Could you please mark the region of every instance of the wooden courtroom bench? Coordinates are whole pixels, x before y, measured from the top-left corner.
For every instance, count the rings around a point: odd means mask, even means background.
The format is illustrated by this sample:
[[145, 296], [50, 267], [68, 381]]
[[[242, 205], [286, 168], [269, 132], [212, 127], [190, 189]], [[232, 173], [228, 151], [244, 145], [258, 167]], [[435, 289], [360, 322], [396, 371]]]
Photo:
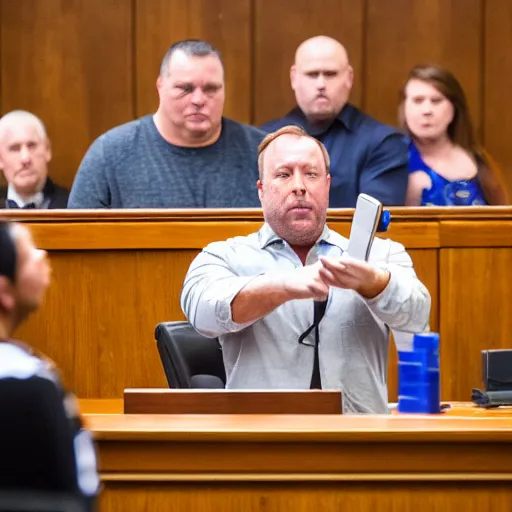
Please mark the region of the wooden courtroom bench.
[[345, 511], [371, 512], [382, 510], [429, 512], [433, 511], [488, 510], [504, 512], [512, 509], [512, 413], [510, 408], [487, 411], [467, 404], [454, 403], [447, 413], [435, 416], [261, 415], [122, 415], [122, 400], [80, 400], [80, 407], [85, 413], [85, 423], [92, 431], [97, 443], [103, 491], [100, 500], [100, 511], [138, 512], [154, 510], [175, 510], [209, 512], [270, 511], [332, 512]]
[[[190, 210], [12, 211], [0, 210], [0, 217], [14, 217], [30, 225], [39, 246], [49, 251], [54, 272], [53, 281], [42, 309], [20, 329], [18, 336], [38, 348], [56, 361], [68, 386], [82, 398], [120, 398], [125, 388], [165, 387], [166, 383], [153, 336], [156, 322], [184, 319], [179, 303], [179, 295], [184, 276], [193, 257], [209, 242], [256, 231], [262, 224], [262, 210], [206, 210]], [[390, 230], [384, 235], [404, 244], [413, 259], [418, 274], [432, 294], [431, 329], [441, 333], [441, 391], [443, 400], [470, 400], [471, 387], [479, 387], [481, 376], [480, 350], [512, 347], [512, 207], [461, 208], [391, 208], [392, 218]], [[349, 234], [352, 210], [328, 210], [328, 225], [345, 236]], [[392, 346], [389, 370], [390, 401], [396, 399], [396, 357]]]

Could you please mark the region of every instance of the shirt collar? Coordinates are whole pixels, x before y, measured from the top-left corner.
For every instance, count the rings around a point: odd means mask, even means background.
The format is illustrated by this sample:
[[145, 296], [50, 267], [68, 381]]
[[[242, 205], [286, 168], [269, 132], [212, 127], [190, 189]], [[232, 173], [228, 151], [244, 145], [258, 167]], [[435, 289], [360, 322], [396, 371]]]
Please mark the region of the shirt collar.
[[[334, 231], [330, 230], [326, 224], [324, 227], [322, 232], [315, 244], [316, 246], [325, 245], [335, 246], [343, 252], [348, 248], [348, 240]], [[275, 233], [266, 221], [258, 233], [258, 237], [261, 249], [264, 249], [270, 245], [277, 242], [286, 242]]]
[[336, 118], [339, 121], [351, 132], [355, 130], [358, 119], [360, 113], [358, 109], [352, 105], [347, 103], [340, 112]]
[[333, 125], [333, 124], [340, 123], [349, 131], [354, 131], [357, 119], [357, 116], [359, 112], [357, 108], [347, 103], [333, 121], [333, 122], [326, 126], [324, 124], [320, 127], [309, 124], [304, 113], [302, 111], [298, 106], [288, 113], [286, 117], [294, 124], [297, 124], [303, 128], [310, 136], [317, 137], [326, 133]]
[[42, 190], [32, 195], [25, 199], [22, 198], [17, 192], [12, 184], [10, 183], [7, 190], [7, 200], [11, 200], [15, 201], [17, 205], [21, 208], [30, 203], [34, 203], [37, 208], [41, 207], [44, 201], [44, 194]]

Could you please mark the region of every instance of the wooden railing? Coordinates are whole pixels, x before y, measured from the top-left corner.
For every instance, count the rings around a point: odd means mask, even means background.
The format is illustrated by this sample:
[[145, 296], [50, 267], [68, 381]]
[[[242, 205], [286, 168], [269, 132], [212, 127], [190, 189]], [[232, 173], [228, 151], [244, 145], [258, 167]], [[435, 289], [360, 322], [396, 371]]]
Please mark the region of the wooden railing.
[[[179, 295], [185, 273], [193, 257], [209, 242], [247, 234], [259, 229], [263, 222], [261, 209], [241, 210], [185, 210], [1, 211], [0, 217], [16, 218], [29, 226], [38, 245], [48, 250], [54, 272], [53, 281], [43, 306], [18, 332], [18, 337], [34, 345], [56, 361], [68, 386], [81, 397], [121, 397], [125, 387], [165, 387], [166, 383], [153, 337], [156, 322], [184, 319], [179, 304]], [[426, 208], [392, 209], [392, 223], [388, 232], [382, 235], [403, 243], [412, 257], [418, 274], [432, 295], [431, 329], [440, 332], [442, 396], [444, 400], [469, 400], [471, 388], [481, 385], [480, 350], [512, 347], [512, 207], [469, 208]], [[330, 227], [346, 237], [349, 233], [353, 210], [328, 210], [328, 222]], [[389, 368], [390, 401], [396, 398], [396, 358], [392, 349]]]

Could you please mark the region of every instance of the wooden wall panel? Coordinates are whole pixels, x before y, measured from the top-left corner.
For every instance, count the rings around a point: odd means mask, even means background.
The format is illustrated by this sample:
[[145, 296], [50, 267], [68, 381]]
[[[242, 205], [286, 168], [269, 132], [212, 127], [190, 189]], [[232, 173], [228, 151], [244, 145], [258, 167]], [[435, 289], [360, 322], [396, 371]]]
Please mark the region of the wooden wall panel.
[[428, 250], [408, 249], [408, 252], [412, 259], [417, 276], [426, 287], [430, 293], [432, 301], [430, 323], [430, 330], [436, 332], [439, 328], [439, 259], [438, 257], [439, 251], [431, 249]]
[[[190, 262], [198, 250], [139, 250], [127, 247], [123, 250], [99, 249], [98, 241], [91, 235], [87, 251], [51, 250], [50, 254], [53, 270], [53, 281], [42, 309], [19, 331], [19, 336], [54, 359], [63, 372], [66, 383], [82, 397], [119, 397], [125, 387], [145, 387], [166, 386], [153, 337], [153, 329], [158, 321], [184, 319], [179, 304], [179, 295], [183, 279]], [[431, 330], [438, 330], [438, 318], [437, 249], [414, 249], [410, 251], [418, 276], [430, 291], [432, 298]], [[84, 246], [71, 232], [53, 230], [53, 236], [44, 236], [44, 224], [34, 227], [34, 238], [41, 247], [58, 247], [57, 237], [69, 245]], [[394, 402], [397, 397], [397, 362], [395, 345], [390, 346], [389, 377], [389, 399]], [[151, 224], [146, 224], [148, 237], [159, 238]], [[117, 241], [128, 236], [120, 223]], [[189, 240], [187, 246], [206, 245], [209, 240], [204, 240], [197, 244]], [[170, 231], [161, 230], [169, 240], [176, 238]], [[99, 234], [106, 230], [103, 224], [98, 230], [98, 240], [107, 238]], [[143, 242], [133, 229], [131, 237]], [[226, 237], [212, 235], [211, 239], [221, 239]], [[75, 226], [77, 232], [84, 230], [82, 226]]]
[[321, 482], [313, 483], [297, 479], [287, 482], [267, 482], [263, 483], [241, 482], [236, 484], [218, 483], [146, 483], [123, 483], [107, 482], [100, 500], [101, 510], [106, 512], [117, 511], [135, 512], [151, 510], [166, 510], [172, 502], [174, 512], [187, 512], [191, 510], [203, 512], [237, 512], [241, 511], [262, 512], [287, 512], [291, 510], [299, 512], [312, 512], [318, 510], [325, 512], [353, 511], [364, 512], [408, 512], [414, 510], [418, 512], [434, 511], [455, 512], [463, 509], [468, 512], [479, 512], [486, 509], [495, 512], [508, 512], [512, 506], [512, 492], [506, 483], [487, 484], [479, 482], [381, 482]]
[[[158, 321], [183, 319], [179, 304], [179, 294], [186, 271], [194, 255], [209, 242], [254, 231], [260, 223], [252, 211], [245, 220], [240, 212], [234, 212], [222, 222], [211, 217], [212, 213], [191, 212], [189, 220], [178, 212], [167, 220], [160, 218], [163, 212], [120, 213], [118, 221], [110, 212], [110, 218], [99, 213], [96, 222], [44, 220], [51, 212], [20, 212], [20, 217], [28, 220], [38, 246], [49, 250], [54, 270], [54, 281], [41, 311], [32, 317], [17, 335], [55, 359], [71, 388], [84, 398], [119, 397], [125, 387], [152, 387], [166, 385], [153, 338], [154, 327]], [[482, 208], [472, 211], [472, 217], [464, 223], [450, 220], [458, 217], [460, 209], [428, 211], [440, 217], [437, 222], [426, 220], [423, 227], [413, 212], [410, 223], [398, 212], [395, 217], [393, 238], [402, 242], [409, 251], [419, 277], [430, 291], [432, 298], [431, 330], [441, 333], [442, 400], [468, 400], [471, 387], [479, 386], [481, 378], [480, 350], [510, 346], [509, 334], [512, 330], [512, 293], [509, 285], [512, 256], [506, 211]], [[396, 400], [396, 353], [393, 345], [389, 365], [389, 397]], [[331, 212], [331, 228], [347, 235], [348, 220]], [[432, 225], [438, 225], [438, 235], [428, 234]], [[457, 233], [473, 233], [465, 246], [463, 236]], [[484, 211], [496, 221], [479, 217]]]
[[121, 397], [125, 387], [167, 387], [153, 335], [156, 322], [185, 319], [179, 305], [179, 295], [184, 275], [197, 251], [107, 251], [89, 252], [61, 251], [51, 252], [50, 258], [54, 272], [52, 284], [46, 296], [43, 308], [20, 329], [17, 335], [52, 358], [62, 370], [65, 383], [81, 397]]
[[384, 122], [396, 125], [399, 91], [410, 69], [417, 64], [433, 62], [446, 66], [457, 76], [465, 90], [475, 122], [479, 125], [481, 114], [480, 109], [482, 61], [481, 32], [483, 22], [482, 17], [482, 0], [368, 0], [368, 7], [366, 27], [365, 96], [364, 110]]
[[0, 0], [0, 114], [15, 108], [30, 109], [44, 120], [53, 142], [54, 156], [50, 171], [58, 181], [69, 186], [86, 149], [97, 136], [112, 127], [155, 110], [158, 103], [155, 81], [163, 54], [172, 43], [182, 38], [199, 37], [210, 41], [221, 50], [225, 63], [227, 84], [226, 115], [240, 121], [259, 124], [286, 113], [295, 103], [289, 82], [289, 70], [297, 46], [306, 38], [320, 34], [332, 35], [347, 46], [356, 75], [351, 101], [382, 121], [395, 125], [399, 91], [407, 73], [415, 63], [436, 61], [453, 70], [465, 88], [475, 122], [486, 146], [504, 167], [509, 185], [512, 190], [512, 151], [509, 147], [510, 131], [507, 121], [512, 105], [509, 100], [510, 78], [506, 71], [511, 67], [512, 5], [511, 0], [316, 0], [159, 0]]
[[[417, 276], [430, 292], [432, 302], [430, 322], [430, 330], [437, 333], [439, 329], [439, 273], [438, 249], [409, 249], [408, 252], [413, 262]], [[390, 402], [396, 402], [398, 399], [398, 364], [397, 351], [394, 342], [390, 342], [388, 366], [388, 398]]]
[[0, 49], [1, 68], [0, 77], [2, 94], [0, 111], [4, 113], [13, 109], [26, 109], [39, 116], [45, 123], [52, 141], [54, 157], [49, 172], [61, 185], [70, 186], [82, 157], [92, 140], [108, 129], [133, 117], [132, 99], [133, 95], [132, 72], [132, 17], [131, 0], [3, 0], [1, 4], [1, 17], [2, 23]]
[[364, 0], [277, 0], [255, 0], [254, 24], [255, 28], [253, 45], [254, 57], [254, 103], [253, 122], [259, 125], [271, 119], [283, 116], [295, 105], [295, 98], [290, 86], [289, 70], [294, 60], [295, 51], [298, 45], [307, 38], [322, 34], [336, 38], [346, 46], [356, 75], [355, 84], [351, 99], [357, 105], [361, 104], [362, 90], [363, 39], [364, 21]]
[[251, 60], [251, 0], [134, 0], [136, 7], [136, 34], [135, 41], [136, 63], [136, 116], [154, 112], [158, 105], [158, 97], [155, 84], [163, 55], [172, 44], [182, 39], [195, 38], [204, 39], [212, 44], [221, 52], [224, 61], [226, 77], [226, 94], [225, 115], [241, 122], [250, 122], [250, 109], [252, 89]]
[[512, 127], [510, 120], [512, 113], [512, 97], [509, 93], [512, 89], [512, 76], [510, 72], [512, 68], [512, 2], [508, 0], [487, 0], [485, 4], [484, 53], [485, 57], [482, 72], [484, 83], [484, 101], [483, 140], [486, 147], [502, 166], [509, 188], [512, 194], [512, 146], [510, 142], [512, 138]]
[[508, 248], [464, 249], [440, 249], [440, 301], [442, 305], [440, 330], [441, 356], [441, 395], [452, 400], [467, 401], [471, 399], [471, 388], [481, 388], [481, 349], [511, 348], [512, 318], [512, 288], [508, 277], [512, 266], [512, 251]]

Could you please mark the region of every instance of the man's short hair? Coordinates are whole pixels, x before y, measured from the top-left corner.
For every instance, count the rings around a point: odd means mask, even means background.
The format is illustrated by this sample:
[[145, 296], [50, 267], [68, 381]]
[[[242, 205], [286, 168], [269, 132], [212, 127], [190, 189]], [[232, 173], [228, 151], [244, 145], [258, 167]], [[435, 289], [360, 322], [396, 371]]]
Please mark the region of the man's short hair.
[[14, 282], [16, 274], [17, 256], [16, 246], [12, 231], [12, 223], [1, 220], [0, 223], [0, 276], [6, 276], [10, 281]]
[[258, 161], [259, 179], [263, 180], [263, 168], [264, 152], [270, 144], [272, 142], [282, 135], [294, 135], [298, 137], [305, 137], [314, 141], [319, 147], [322, 153], [326, 167], [326, 172], [330, 173], [330, 158], [326, 148], [325, 147], [322, 142], [311, 136], [302, 128], [296, 125], [287, 125], [274, 132], [268, 134], [259, 145], [258, 150]]
[[197, 39], [187, 39], [174, 43], [167, 51], [162, 60], [160, 71], [160, 76], [168, 76], [169, 64], [172, 57], [176, 51], [181, 51], [187, 55], [193, 57], [205, 57], [211, 55], [216, 56], [222, 64], [221, 56], [219, 51], [209, 43], [205, 41]]
[[36, 116], [28, 111], [20, 110], [14, 110], [9, 112], [0, 118], [0, 143], [6, 131], [7, 131], [14, 125], [19, 122], [26, 122], [34, 127], [42, 140], [48, 139], [46, 129], [44, 123]]

